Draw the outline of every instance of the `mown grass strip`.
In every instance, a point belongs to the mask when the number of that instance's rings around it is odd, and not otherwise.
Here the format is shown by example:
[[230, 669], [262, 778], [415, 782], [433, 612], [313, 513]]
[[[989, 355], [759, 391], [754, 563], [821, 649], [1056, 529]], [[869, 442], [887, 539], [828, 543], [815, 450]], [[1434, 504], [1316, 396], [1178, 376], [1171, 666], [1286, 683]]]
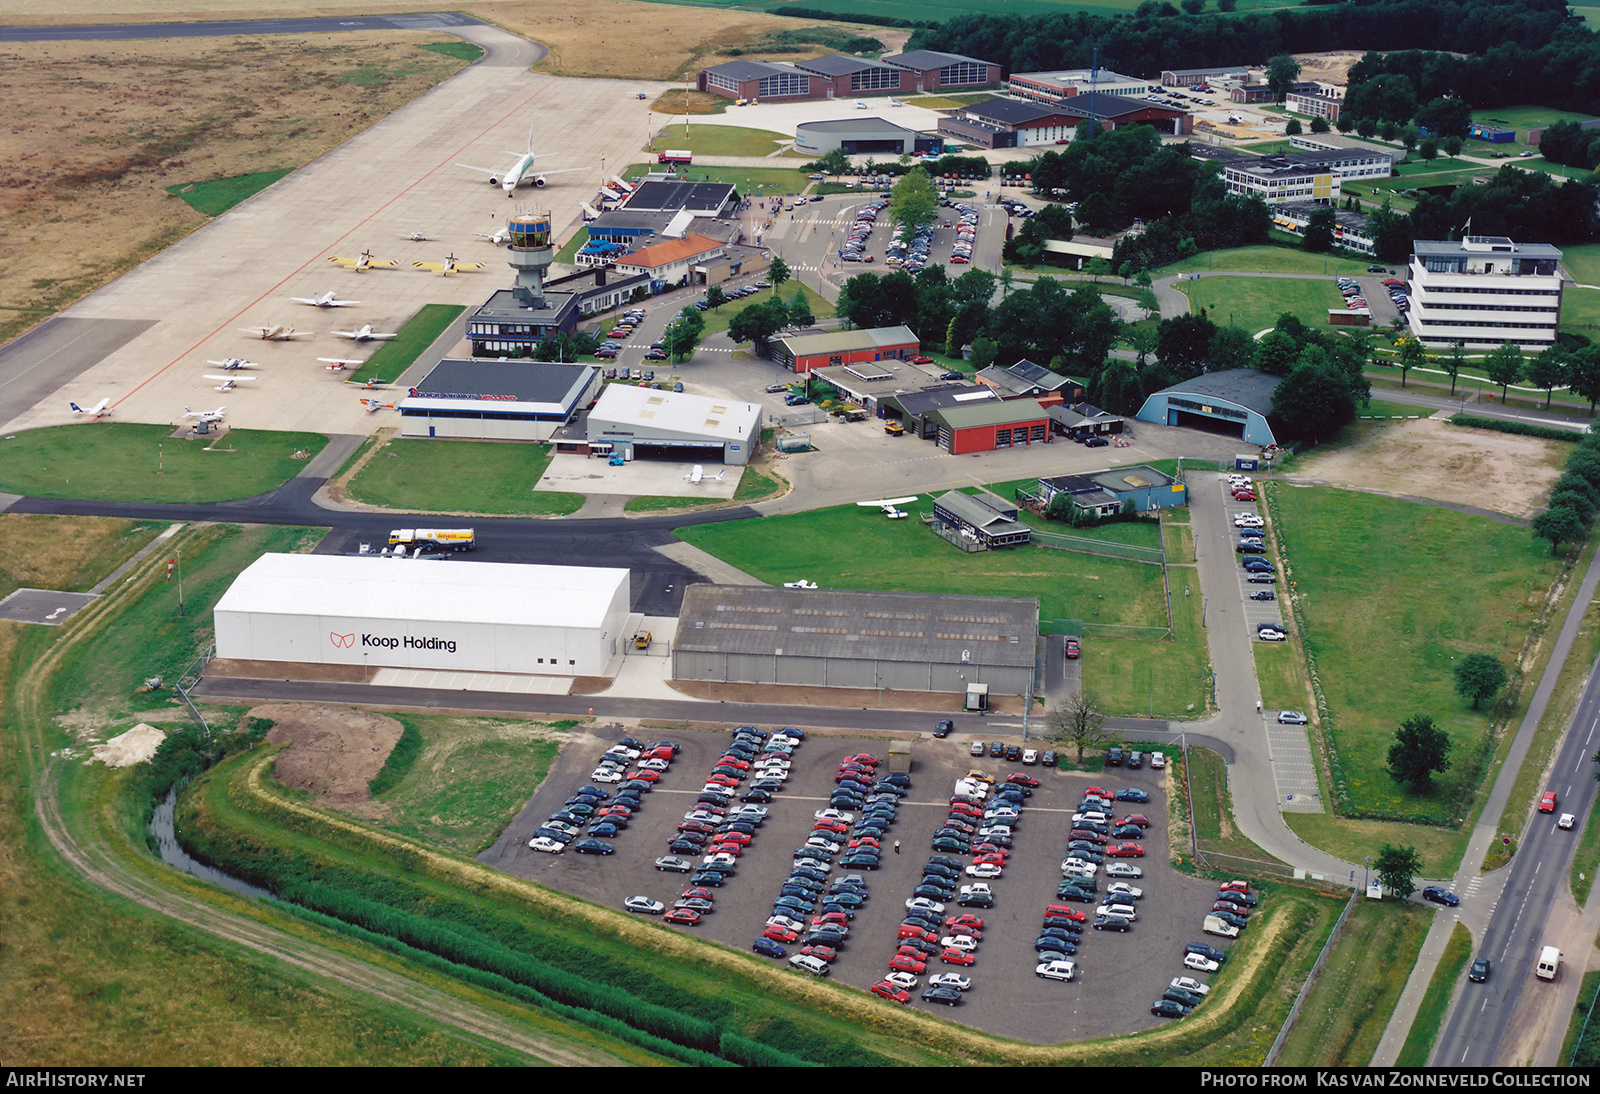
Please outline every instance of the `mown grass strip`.
[[1425, 1067], [1428, 1063], [1456, 988], [1471, 958], [1473, 945], [1471, 932], [1459, 922], [1454, 925], [1451, 935], [1430, 983], [1423, 1001], [1414, 1018], [1396, 1063], [1400, 1067]]
[[395, 338], [381, 344], [348, 379], [352, 384], [377, 379], [392, 384], [438, 339], [465, 310], [464, 306], [435, 304], [423, 306], [397, 333]]
[[165, 191], [178, 197], [205, 216], [216, 217], [291, 173], [294, 168], [282, 168], [269, 171], [167, 187]]

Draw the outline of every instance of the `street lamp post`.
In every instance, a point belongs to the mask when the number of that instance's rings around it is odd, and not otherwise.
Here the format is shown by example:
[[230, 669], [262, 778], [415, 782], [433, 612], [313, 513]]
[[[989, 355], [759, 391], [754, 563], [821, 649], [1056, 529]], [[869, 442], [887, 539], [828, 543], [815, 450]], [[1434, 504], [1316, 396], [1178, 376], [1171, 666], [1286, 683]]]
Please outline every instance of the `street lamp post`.
[[1369, 855], [1365, 860], [1363, 892], [1367, 892], [1370, 888], [1370, 882], [1369, 877], [1372, 860]]

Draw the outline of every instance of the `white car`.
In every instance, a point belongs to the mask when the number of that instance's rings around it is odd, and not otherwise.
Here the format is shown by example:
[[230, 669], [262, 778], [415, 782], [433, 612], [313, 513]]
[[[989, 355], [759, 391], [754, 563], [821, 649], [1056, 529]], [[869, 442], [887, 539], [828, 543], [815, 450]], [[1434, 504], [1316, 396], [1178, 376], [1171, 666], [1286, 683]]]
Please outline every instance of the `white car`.
[[554, 854], [562, 853], [565, 849], [565, 845], [559, 841], [546, 837], [537, 837], [530, 840], [528, 844], [529, 848], [537, 851]]
[[1121, 903], [1106, 903], [1097, 908], [1095, 914], [1100, 917], [1111, 916], [1118, 916], [1132, 921], [1137, 919], [1137, 913], [1131, 904]]
[[1259, 641], [1270, 642], [1279, 642], [1286, 641], [1286, 633], [1282, 631], [1274, 629], [1264, 629], [1257, 632], [1257, 636]]
[[935, 975], [929, 978], [929, 986], [934, 987], [951, 987], [963, 992], [970, 989], [972, 983], [969, 977], [956, 973], [945, 973]]
[[846, 824], [852, 823], [855, 818], [854, 814], [830, 808], [814, 812], [814, 819], [824, 819], [837, 821]]
[[985, 895], [992, 896], [992, 888], [985, 882], [978, 882], [961, 886], [959, 891], [961, 897], [967, 897], [975, 895]]
[[1074, 814], [1072, 819], [1075, 826], [1081, 821], [1088, 821], [1103, 824], [1108, 824], [1111, 818], [1106, 813], [1095, 811], [1090, 811]]
[[782, 782], [786, 782], [789, 776], [789, 770], [775, 767], [762, 767], [751, 774], [752, 779], [772, 779]]
[[639, 758], [641, 754], [639, 750], [617, 745], [609, 749], [604, 753], [604, 757], [613, 757], [630, 762]]
[[1076, 858], [1070, 858], [1063, 861], [1061, 871], [1064, 877], [1074, 877], [1093, 878], [1098, 872], [1098, 865]]
[[1153, 751], [1150, 756], [1150, 767], [1153, 769], [1160, 769], [1165, 768], [1167, 762], [1164, 753], [1157, 751]]
[[591, 773], [590, 779], [597, 783], [621, 783], [624, 778], [624, 771], [619, 768], [607, 766], [598, 768]]
[[737, 863], [736, 857], [725, 852], [718, 852], [704, 856], [702, 862], [704, 866], [713, 867], [736, 867]]
[[1036, 765], [1038, 761], [1038, 754], [1037, 750], [1028, 749], [1023, 751], [1022, 760], [1023, 765]]
[[1570, 830], [1574, 828], [1575, 824], [1575, 815], [1570, 813], [1564, 813], [1559, 817], [1558, 824], [1558, 828]]
[[775, 915], [766, 920], [766, 926], [776, 926], [799, 933], [806, 931], [804, 924], [792, 918], [781, 915]]
[[1003, 867], [996, 863], [977, 863], [966, 867], [965, 872], [968, 876], [976, 878], [999, 878], [1003, 872]]
[[658, 772], [664, 772], [668, 770], [670, 766], [669, 761], [662, 759], [646, 759], [639, 762], [637, 766], [641, 770], [650, 770]]
[[1131, 900], [1137, 900], [1142, 898], [1142, 889], [1123, 882], [1113, 882], [1107, 886], [1108, 895]]
[[666, 906], [661, 902], [642, 895], [628, 897], [624, 902], [624, 906], [628, 911], [652, 915], [660, 915], [666, 910]]
[[961, 950], [965, 952], [974, 952], [978, 946], [977, 940], [965, 935], [948, 935], [940, 938], [940, 944], [947, 948]]
[[563, 833], [569, 836], [576, 837], [581, 831], [579, 827], [562, 821], [547, 820], [540, 827]]
[[814, 848], [826, 851], [830, 854], [836, 854], [842, 849], [840, 845], [824, 838], [814, 836], [807, 839], [804, 846], [808, 849]]
[[684, 873], [692, 872], [694, 867], [688, 860], [675, 856], [665, 856], [655, 859], [655, 866], [658, 871]]
[[1298, 711], [1288, 710], [1280, 710], [1277, 716], [1278, 724], [1304, 725], [1308, 724], [1308, 717], [1303, 713]]
[[919, 985], [919, 978], [911, 973], [903, 971], [891, 971], [883, 977], [883, 980], [907, 991], [915, 990]]
[[1209, 986], [1191, 977], [1174, 977], [1170, 983], [1171, 987], [1189, 991], [1201, 995], [1209, 993]]
[[1071, 981], [1075, 974], [1075, 963], [1070, 960], [1056, 960], [1036, 965], [1036, 975], [1041, 978], [1063, 981]]
[[1134, 879], [1142, 878], [1142, 871], [1139, 867], [1123, 862], [1114, 862], [1107, 865], [1106, 870], [1107, 877], [1116, 877]]
[[1185, 955], [1183, 963], [1184, 967], [1191, 970], [1210, 973], [1218, 970], [1219, 963], [1200, 954], [1189, 953]]
[[907, 910], [917, 910], [929, 912], [935, 915], [942, 915], [945, 911], [945, 905], [941, 903], [922, 897], [914, 897], [906, 900], [904, 905]]

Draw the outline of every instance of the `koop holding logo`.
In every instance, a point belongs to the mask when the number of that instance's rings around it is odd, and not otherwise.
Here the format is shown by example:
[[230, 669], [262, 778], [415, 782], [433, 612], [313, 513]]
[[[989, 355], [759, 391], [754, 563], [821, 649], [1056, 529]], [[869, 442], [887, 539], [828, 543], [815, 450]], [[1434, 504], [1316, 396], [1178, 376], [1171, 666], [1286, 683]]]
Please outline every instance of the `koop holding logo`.
[[334, 632], [330, 632], [329, 638], [337, 648], [349, 648], [353, 647], [356, 635], [353, 633], [342, 634]]

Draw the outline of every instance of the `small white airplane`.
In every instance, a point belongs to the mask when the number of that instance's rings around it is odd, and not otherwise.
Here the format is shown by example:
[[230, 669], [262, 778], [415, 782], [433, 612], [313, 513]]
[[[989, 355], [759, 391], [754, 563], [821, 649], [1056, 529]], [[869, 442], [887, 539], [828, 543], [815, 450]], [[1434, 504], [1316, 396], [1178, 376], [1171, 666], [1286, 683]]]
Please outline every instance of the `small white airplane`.
[[705, 481], [721, 481], [725, 473], [725, 469], [708, 478], [705, 474], [702, 465], [694, 465], [692, 471], [685, 475], [684, 479], [692, 485], [698, 485]]
[[385, 268], [394, 268], [399, 266], [399, 262], [391, 260], [381, 260], [374, 258], [368, 249], [355, 259], [340, 257], [329, 257], [328, 261], [339, 265], [349, 270], [360, 272], [370, 269]]
[[461, 163], [456, 166], [486, 174], [490, 185], [499, 185], [509, 196], [513, 196], [518, 187], [525, 184], [544, 188], [547, 175], [578, 172], [585, 169], [579, 168], [561, 169], [553, 171], [543, 171], [535, 169], [535, 161], [545, 155], [532, 152], [534, 129], [530, 127], [528, 150], [521, 153], [504, 153], [514, 158], [511, 166], [503, 170], [489, 169]]
[[349, 331], [331, 331], [334, 335], [358, 341], [379, 340], [388, 340], [396, 337], [396, 333], [383, 333], [374, 331], [372, 324], [366, 324], [357, 330]]
[[220, 360], [206, 360], [205, 363], [213, 365], [227, 371], [258, 368], [260, 364], [244, 359], [232, 357]]
[[359, 305], [361, 301], [339, 300], [335, 291], [329, 291], [312, 298], [291, 298], [292, 301], [301, 303], [320, 308], [329, 307], [342, 307]]
[[384, 403], [375, 399], [361, 399], [360, 403], [367, 412], [375, 412], [381, 409], [396, 409], [394, 404], [390, 403]]
[[390, 386], [390, 382], [377, 379], [370, 379], [365, 381], [345, 380], [346, 384], [369, 390], [385, 389]]
[[409, 233], [397, 233], [398, 237], [403, 240], [416, 241], [435, 241], [438, 237], [427, 234], [420, 230]]
[[214, 410], [206, 411], [194, 411], [185, 406], [185, 418], [194, 418], [203, 423], [219, 423], [223, 421], [225, 416], [225, 406], [220, 406]]
[[483, 238], [496, 245], [501, 245], [507, 242], [510, 237], [509, 227], [502, 226], [492, 233], [488, 233], [474, 232], [473, 235]]
[[481, 270], [486, 266], [482, 263], [464, 263], [458, 262], [452, 252], [443, 262], [429, 262], [415, 261], [411, 264], [415, 267], [436, 271], [446, 276], [453, 272]]
[[253, 376], [221, 376], [205, 374], [204, 379], [219, 381], [215, 391], [224, 392], [235, 389], [238, 382], [251, 382], [258, 378]]
[[110, 404], [110, 399], [106, 397], [93, 407], [86, 410], [74, 402], [68, 402], [72, 412], [77, 415], [89, 415], [93, 421], [113, 415], [114, 411]]
[[325, 364], [328, 371], [338, 372], [357, 368], [365, 363], [364, 359], [319, 358], [317, 360]]
[[263, 340], [288, 340], [298, 337], [312, 336], [316, 332], [298, 331], [291, 326], [274, 324], [266, 326], [245, 328], [240, 328], [241, 331], [258, 335]]
[[859, 507], [880, 509], [888, 519], [904, 519], [909, 515], [905, 510], [898, 508], [898, 506], [912, 503], [918, 500], [918, 496], [912, 496], [856, 502]]
[[789, 589], [814, 590], [819, 586], [815, 583], [802, 579], [794, 582], [784, 583], [783, 587]]

